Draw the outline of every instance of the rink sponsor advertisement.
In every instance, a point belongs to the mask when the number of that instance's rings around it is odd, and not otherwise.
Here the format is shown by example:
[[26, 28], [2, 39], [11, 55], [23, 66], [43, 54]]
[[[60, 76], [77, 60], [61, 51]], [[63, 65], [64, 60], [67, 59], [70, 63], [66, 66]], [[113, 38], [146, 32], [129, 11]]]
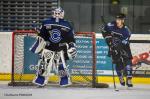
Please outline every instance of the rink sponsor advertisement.
[[[87, 75], [91, 75], [92, 73], [92, 52], [91, 48], [92, 46], [91, 39], [89, 38], [77, 38], [76, 40], [77, 46], [77, 50], [78, 54], [76, 59], [73, 61], [68, 61], [69, 69], [72, 75], [80, 75], [82, 74]], [[144, 73], [149, 74], [150, 74], [147, 70], [150, 70], [150, 44], [148, 43], [131, 43], [131, 48], [133, 56], [133, 60], [132, 61], [134, 65], [133, 66], [134, 74], [138, 74], [143, 75]], [[112, 75], [112, 65], [111, 60], [107, 55], [108, 51], [108, 47], [105, 42], [105, 40], [101, 38], [97, 38], [96, 40], [97, 52], [97, 56], [96, 69], [97, 75]], [[24, 39], [25, 46], [26, 44], [24, 51], [25, 49], [24, 55], [25, 53], [25, 58], [24, 62], [25, 66], [24, 73], [27, 74], [33, 74], [37, 68], [37, 63], [39, 56], [34, 54], [28, 50], [34, 42], [35, 40], [34, 38], [30, 38], [28, 37]]]
[[[69, 67], [69, 69], [72, 75], [78, 75], [82, 74], [87, 75], [91, 75], [92, 73], [92, 58], [93, 60], [92, 53], [92, 43], [91, 38], [86, 37], [84, 38], [77, 37], [76, 39], [77, 47], [77, 52], [78, 54], [74, 61], [69, 61], [67, 62]], [[108, 48], [104, 40], [102, 39], [96, 39], [97, 51], [97, 62], [96, 66], [97, 74], [100, 75], [111, 75], [111, 61], [109, 57], [107, 57], [107, 52]], [[25, 57], [24, 60], [24, 73], [27, 74], [31, 74], [35, 73], [37, 68], [37, 64], [39, 56], [29, 51], [29, 49], [35, 41], [35, 39], [30, 37], [25, 37], [24, 39], [24, 43], [26, 46], [24, 48], [25, 51], [24, 52]]]
[[146, 43], [142, 42], [142, 39], [141, 42], [135, 43], [131, 43], [131, 48], [133, 56], [132, 62], [133, 66], [133, 70], [134, 70], [133, 74], [135, 75], [146, 76], [150, 75], [150, 40], [149, 43]]
[[38, 54], [35, 54], [30, 51], [29, 50], [32, 45], [35, 41], [35, 38], [29, 37], [25, 37], [24, 40], [24, 46], [25, 44], [24, 49], [24, 73], [27, 74], [31, 74], [36, 72], [38, 60], [39, 58]]
[[[76, 41], [78, 48], [77, 52], [78, 52], [77, 58], [72, 62], [69, 62], [71, 73], [75, 75], [79, 74], [90, 75], [92, 74], [92, 58], [93, 60], [92, 53], [92, 49], [91, 51], [92, 46], [91, 39], [87, 38], [82, 38], [76, 39], [78, 41]], [[97, 50], [97, 54], [96, 57], [97, 55], [96, 68], [96, 74], [99, 75], [110, 75], [113, 73], [109, 70], [111, 70], [111, 60], [108, 56], [107, 58], [108, 48], [108, 46], [106, 44], [104, 39], [97, 38], [96, 41]]]

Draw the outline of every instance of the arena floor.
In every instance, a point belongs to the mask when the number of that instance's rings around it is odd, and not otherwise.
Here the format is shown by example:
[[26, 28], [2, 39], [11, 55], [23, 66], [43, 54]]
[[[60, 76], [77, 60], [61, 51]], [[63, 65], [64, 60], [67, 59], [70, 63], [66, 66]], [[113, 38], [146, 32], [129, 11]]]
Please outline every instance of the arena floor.
[[98, 88], [79, 88], [71, 87], [65, 88], [57, 87], [47, 86], [43, 88], [38, 88], [35, 86], [21, 87], [17, 87], [7, 86], [6, 82], [1, 82], [0, 87], [0, 99], [43, 99], [41, 98], [46, 99], [143, 99], [150, 99], [150, 85], [134, 85], [134, 87], [129, 89], [125, 88], [127, 87], [122, 87], [119, 85], [117, 85], [119, 91], [114, 91], [113, 86], [112, 84], [109, 84], [110, 86], [111, 87], [102, 89]]

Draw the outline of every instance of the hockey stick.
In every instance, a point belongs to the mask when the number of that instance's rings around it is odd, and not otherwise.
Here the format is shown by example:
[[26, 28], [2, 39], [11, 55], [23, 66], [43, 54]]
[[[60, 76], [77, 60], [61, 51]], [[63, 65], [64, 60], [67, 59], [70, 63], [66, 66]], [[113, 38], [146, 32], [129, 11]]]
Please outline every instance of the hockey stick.
[[114, 89], [115, 91], [119, 91], [119, 89], [117, 89], [116, 84], [114, 72], [114, 66], [112, 61], [112, 67], [113, 79]]
[[[119, 89], [117, 89], [116, 84], [115, 78], [114, 67], [112, 55], [111, 55], [112, 67], [112, 72], [113, 76], [112, 74], [113, 78], [113, 82], [114, 88], [115, 91], [119, 91]], [[112, 50], [112, 49], [111, 48], [111, 50]]]
[[[112, 72], [113, 76], [112, 74], [113, 78], [113, 82], [114, 88], [115, 91], [119, 91], [116, 86], [116, 84], [114, 72], [114, 66], [112, 56], [111, 54], [112, 67]], [[101, 28], [106, 24], [106, 22], [103, 16], [101, 16], [102, 25]], [[111, 48], [110, 50], [112, 50]]]

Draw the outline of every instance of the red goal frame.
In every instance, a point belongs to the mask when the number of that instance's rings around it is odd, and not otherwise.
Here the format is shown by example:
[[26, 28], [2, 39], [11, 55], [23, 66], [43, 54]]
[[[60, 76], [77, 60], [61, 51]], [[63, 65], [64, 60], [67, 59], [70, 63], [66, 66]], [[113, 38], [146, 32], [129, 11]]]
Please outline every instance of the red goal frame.
[[13, 32], [12, 35], [12, 63], [11, 76], [11, 82], [10, 86], [12, 83], [13, 87], [15, 85], [14, 74], [14, 63], [15, 53], [15, 49], [14, 51], [15, 47], [15, 36], [16, 34], [20, 34], [20, 35], [28, 33], [29, 34], [35, 34], [36, 32], [37, 31], [29, 30], [17, 30]]
[[[92, 62], [93, 60], [92, 66], [93, 64], [92, 69], [92, 87], [95, 87], [97, 82], [96, 81], [96, 36], [95, 32], [77, 32], [74, 34], [79, 36], [80, 35], [84, 35], [88, 37], [91, 37], [92, 39]], [[28, 34], [36, 34], [36, 31], [32, 30], [17, 30], [19, 31], [14, 31], [12, 34], [12, 68], [11, 73], [12, 71], [11, 76], [11, 83], [10, 81], [9, 85], [16, 86], [18, 85], [15, 83], [14, 75], [15, 77], [14, 72], [15, 72], [14, 69], [14, 63], [15, 59], [14, 61], [15, 55], [15, 49], [14, 51], [15, 47], [15, 35], [22, 35], [27, 33]]]

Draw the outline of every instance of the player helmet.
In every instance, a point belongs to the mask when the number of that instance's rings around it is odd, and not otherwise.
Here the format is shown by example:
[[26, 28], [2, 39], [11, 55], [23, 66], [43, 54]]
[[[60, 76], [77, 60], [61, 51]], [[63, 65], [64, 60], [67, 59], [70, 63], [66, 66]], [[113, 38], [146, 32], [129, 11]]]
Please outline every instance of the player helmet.
[[126, 17], [126, 15], [122, 13], [119, 13], [116, 17], [116, 19], [125, 19]]
[[59, 7], [53, 10], [53, 16], [54, 18], [58, 18], [63, 19], [64, 17], [64, 10], [60, 7]]

